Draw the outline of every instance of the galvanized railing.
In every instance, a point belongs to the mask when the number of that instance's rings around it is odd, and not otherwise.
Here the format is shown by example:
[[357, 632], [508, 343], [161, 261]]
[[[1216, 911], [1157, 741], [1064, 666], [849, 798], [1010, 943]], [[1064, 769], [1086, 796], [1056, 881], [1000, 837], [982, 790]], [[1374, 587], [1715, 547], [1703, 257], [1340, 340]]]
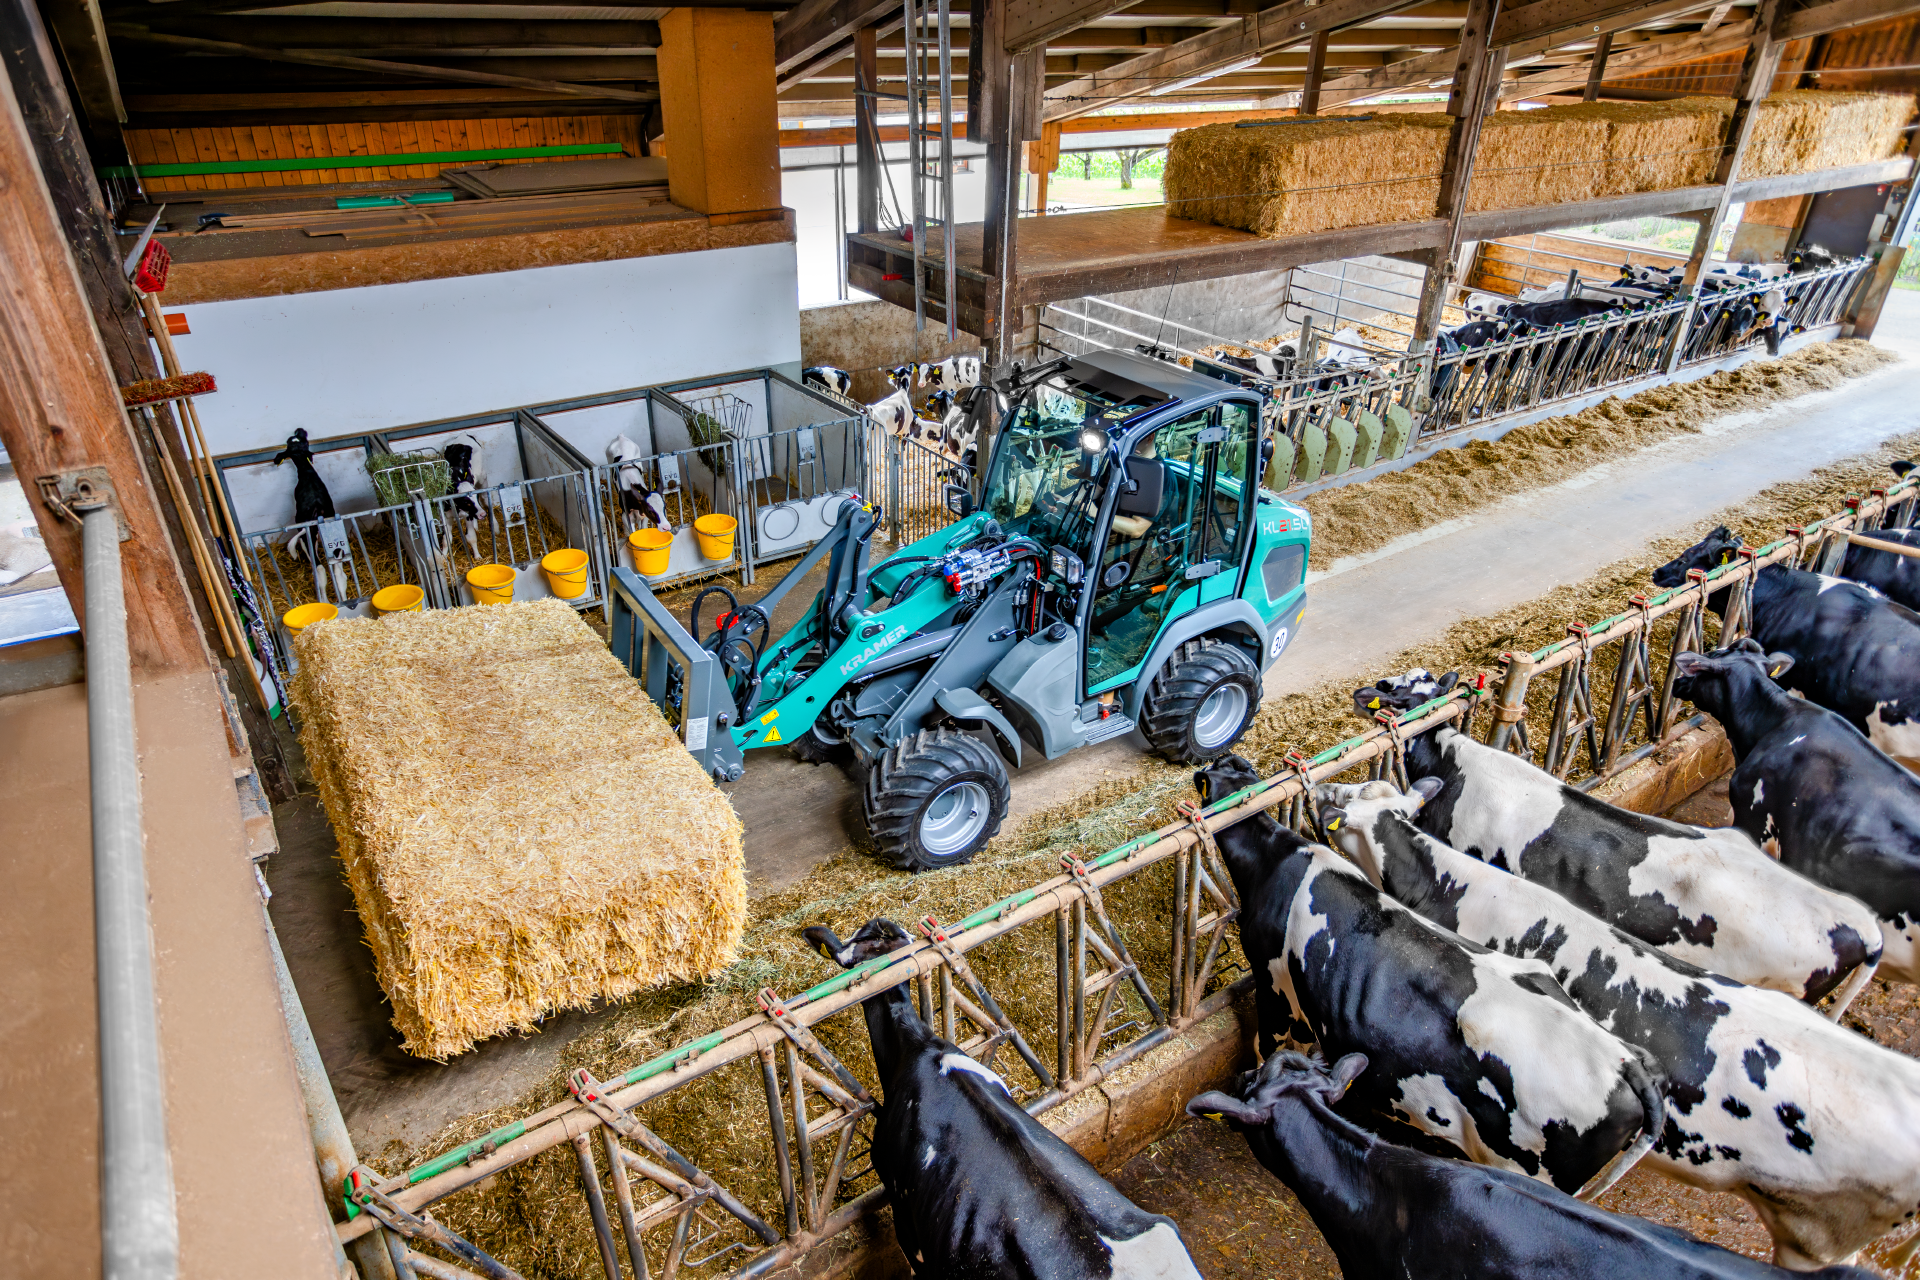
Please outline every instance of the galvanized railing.
[[[1573, 629], [1570, 637], [1536, 651], [1505, 655], [1503, 675], [1471, 677], [1451, 693], [1311, 756], [1291, 752], [1273, 777], [1091, 859], [1063, 858], [1062, 873], [944, 926], [929, 922], [921, 940], [790, 997], [763, 990], [758, 1013], [601, 1082], [578, 1077], [574, 1096], [391, 1178], [362, 1170], [349, 1193], [355, 1217], [338, 1228], [343, 1242], [382, 1229], [407, 1275], [468, 1276], [476, 1273], [419, 1252], [433, 1245], [493, 1278], [516, 1274], [424, 1214], [429, 1206], [547, 1151], [571, 1145], [606, 1278], [650, 1275], [649, 1251], [668, 1276], [752, 1254], [732, 1275], [762, 1276], [789, 1264], [882, 1204], [884, 1194], [857, 1148], [875, 1093], [813, 1030], [831, 1019], [856, 1019], [861, 1000], [904, 981], [914, 983], [923, 1015], [969, 1053], [1006, 1074], [1031, 1114], [1043, 1114], [1223, 1008], [1252, 986], [1225, 956], [1238, 905], [1211, 835], [1254, 812], [1285, 806], [1283, 820], [1311, 834], [1310, 785], [1359, 769], [1407, 784], [1403, 743], [1429, 727], [1455, 720], [1469, 733], [1484, 707], [1484, 738], [1590, 789], [1697, 725], [1673, 696], [1674, 654], [1706, 644], [1708, 594], [1734, 590], [1720, 642], [1744, 633], [1753, 578], [1768, 564], [1806, 564], [1831, 569], [1845, 553], [1847, 531], [1903, 522], [1920, 494], [1918, 477], [1847, 502], [1847, 508], [1672, 589], [1635, 596], [1626, 611]], [[646, 1125], [647, 1105], [733, 1064], [755, 1064], [767, 1115], [765, 1165], [778, 1173], [779, 1212], [759, 1214], [701, 1168], [699, 1151], [676, 1152]], [[1019, 930], [1052, 928], [1054, 964], [1052, 1025], [1020, 1028], [965, 957]], [[1102, 893], [1171, 861], [1168, 963], [1159, 983], [1151, 981]], [[1047, 1061], [1032, 1047], [1049, 1039], [1057, 1048]]]
[[870, 461], [870, 482], [880, 500], [887, 522], [887, 534], [894, 546], [903, 546], [927, 536], [958, 518], [943, 503], [946, 484], [971, 485], [972, 471], [957, 458], [894, 434], [870, 418], [867, 422], [867, 455]]

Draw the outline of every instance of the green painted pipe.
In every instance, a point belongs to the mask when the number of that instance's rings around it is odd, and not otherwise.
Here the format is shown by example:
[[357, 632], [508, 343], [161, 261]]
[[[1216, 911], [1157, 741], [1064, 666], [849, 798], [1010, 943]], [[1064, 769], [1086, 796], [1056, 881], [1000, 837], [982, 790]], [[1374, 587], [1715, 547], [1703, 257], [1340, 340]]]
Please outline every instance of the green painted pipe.
[[361, 196], [336, 198], [336, 208], [340, 210], [361, 210], [416, 205], [452, 203], [455, 199], [455, 193], [448, 191], [430, 191], [401, 196]]
[[116, 178], [217, 175], [268, 172], [329, 170], [433, 164], [440, 165], [485, 161], [624, 154], [624, 148], [618, 141], [480, 150], [351, 156], [315, 157], [149, 164], [134, 166], [108, 166], [100, 170], [102, 176]]

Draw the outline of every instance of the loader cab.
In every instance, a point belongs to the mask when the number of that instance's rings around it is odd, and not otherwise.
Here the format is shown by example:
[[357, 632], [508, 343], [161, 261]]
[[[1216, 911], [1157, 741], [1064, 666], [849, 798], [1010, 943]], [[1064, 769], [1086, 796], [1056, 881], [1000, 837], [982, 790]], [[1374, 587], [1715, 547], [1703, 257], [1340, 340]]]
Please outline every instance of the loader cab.
[[[1157, 642], [1177, 620], [1205, 604], [1236, 595], [1252, 529], [1259, 462], [1259, 403], [1256, 395], [1171, 365], [1119, 352], [1102, 352], [1076, 360], [1068, 370], [1038, 387], [1014, 409], [998, 438], [983, 490], [983, 509], [1008, 530], [1071, 553], [1082, 578], [1074, 619], [1081, 652], [1078, 695], [1114, 699], [1140, 679]], [[1218, 708], [1223, 721], [1239, 722], [1234, 707]]]

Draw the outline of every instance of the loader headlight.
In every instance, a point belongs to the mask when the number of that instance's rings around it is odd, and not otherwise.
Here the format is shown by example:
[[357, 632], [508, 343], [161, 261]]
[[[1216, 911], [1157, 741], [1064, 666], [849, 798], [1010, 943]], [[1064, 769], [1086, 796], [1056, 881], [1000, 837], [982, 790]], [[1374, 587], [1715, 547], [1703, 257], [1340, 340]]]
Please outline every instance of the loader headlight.
[[1108, 436], [1106, 430], [1096, 427], [1085, 427], [1080, 434], [1080, 445], [1083, 451], [1090, 454], [1096, 454], [1104, 451], [1108, 444]]

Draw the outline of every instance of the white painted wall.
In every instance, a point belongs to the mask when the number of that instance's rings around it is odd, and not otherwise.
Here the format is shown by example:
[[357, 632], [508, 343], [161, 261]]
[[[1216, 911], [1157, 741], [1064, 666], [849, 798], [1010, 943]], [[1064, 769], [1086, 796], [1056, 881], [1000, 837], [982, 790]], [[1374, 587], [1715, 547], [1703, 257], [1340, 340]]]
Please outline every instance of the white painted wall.
[[797, 366], [800, 358], [795, 247], [781, 243], [189, 306], [183, 308], [192, 333], [175, 339], [184, 366], [214, 373], [220, 390], [195, 402], [215, 454], [279, 446], [294, 429], [303, 426], [316, 439], [763, 366]]

